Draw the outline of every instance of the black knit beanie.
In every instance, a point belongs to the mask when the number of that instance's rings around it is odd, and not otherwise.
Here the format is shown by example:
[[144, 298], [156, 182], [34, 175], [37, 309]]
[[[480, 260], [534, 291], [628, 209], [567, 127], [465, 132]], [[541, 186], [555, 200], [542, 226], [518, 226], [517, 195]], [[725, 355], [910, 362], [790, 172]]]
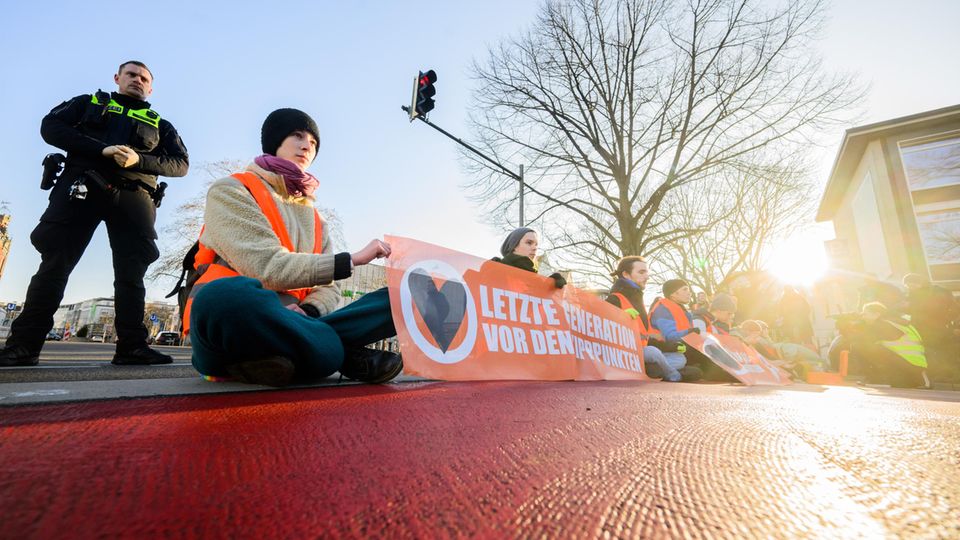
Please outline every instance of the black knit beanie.
[[689, 286], [687, 282], [681, 279], [673, 279], [671, 280], [665, 281], [662, 288], [664, 297], [668, 298], [675, 292], [685, 286]]
[[295, 131], [302, 130], [310, 133], [320, 142], [319, 130], [314, 120], [307, 114], [299, 110], [291, 108], [282, 108], [274, 111], [268, 115], [263, 124], [261, 134], [262, 151], [266, 154], [275, 155], [278, 148], [289, 135]]
[[505, 257], [511, 254], [517, 247], [524, 236], [530, 232], [535, 232], [533, 229], [522, 227], [516, 229], [509, 234], [501, 245], [500, 251], [502, 256]]

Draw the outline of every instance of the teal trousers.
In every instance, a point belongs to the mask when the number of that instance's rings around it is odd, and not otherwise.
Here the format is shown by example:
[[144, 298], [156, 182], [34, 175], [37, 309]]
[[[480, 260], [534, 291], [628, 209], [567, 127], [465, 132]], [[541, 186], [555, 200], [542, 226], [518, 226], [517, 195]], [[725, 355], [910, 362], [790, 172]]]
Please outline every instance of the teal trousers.
[[339, 370], [343, 362], [345, 348], [363, 346], [396, 335], [391, 313], [388, 292], [386, 287], [367, 294], [356, 301], [323, 317], [314, 318], [291, 311], [283, 306], [276, 292], [263, 288], [259, 281], [246, 277], [230, 277], [216, 280], [205, 285], [194, 298], [191, 310], [190, 327], [193, 365], [200, 374], [221, 377], [228, 376], [227, 367], [232, 364], [272, 356], [283, 356], [290, 359], [296, 367], [296, 379], [306, 379], [326, 377]]

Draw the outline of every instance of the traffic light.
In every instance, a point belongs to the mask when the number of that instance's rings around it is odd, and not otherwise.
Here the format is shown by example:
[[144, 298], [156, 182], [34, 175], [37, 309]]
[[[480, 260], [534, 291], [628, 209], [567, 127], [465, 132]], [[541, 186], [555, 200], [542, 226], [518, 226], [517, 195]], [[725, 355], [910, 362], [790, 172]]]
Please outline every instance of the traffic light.
[[434, 85], [437, 79], [435, 71], [431, 69], [426, 72], [420, 72], [418, 76], [414, 102], [415, 102], [414, 108], [415, 114], [411, 114], [411, 119], [416, 116], [425, 116], [434, 108], [435, 104], [433, 97], [436, 93]]

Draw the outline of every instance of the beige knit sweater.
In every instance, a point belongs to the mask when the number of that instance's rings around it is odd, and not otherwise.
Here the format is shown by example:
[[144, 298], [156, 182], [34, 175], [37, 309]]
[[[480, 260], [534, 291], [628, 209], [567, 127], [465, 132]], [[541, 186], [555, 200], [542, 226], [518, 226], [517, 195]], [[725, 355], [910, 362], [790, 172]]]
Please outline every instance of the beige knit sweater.
[[246, 169], [257, 175], [270, 189], [295, 250], [291, 252], [281, 246], [267, 219], [248, 190], [237, 180], [231, 177], [222, 178], [212, 184], [207, 195], [204, 219], [205, 226], [200, 242], [212, 249], [240, 274], [260, 280], [265, 288], [277, 291], [299, 288], [314, 287], [304, 302], [315, 306], [322, 316], [336, 309], [340, 300], [340, 290], [334, 283], [334, 259], [328, 227], [323, 226], [323, 254], [314, 254], [314, 210], [312, 197], [293, 197], [288, 194], [282, 177], [251, 163]]

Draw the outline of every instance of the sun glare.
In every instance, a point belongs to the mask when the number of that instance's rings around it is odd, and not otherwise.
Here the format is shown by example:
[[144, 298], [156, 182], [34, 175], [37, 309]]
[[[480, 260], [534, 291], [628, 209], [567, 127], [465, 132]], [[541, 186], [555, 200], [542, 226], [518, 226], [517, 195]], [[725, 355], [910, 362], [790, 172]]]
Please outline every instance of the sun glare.
[[809, 286], [825, 274], [828, 267], [828, 262], [822, 240], [812, 235], [804, 235], [791, 237], [775, 246], [771, 254], [769, 265], [769, 270], [779, 279], [788, 284]]

